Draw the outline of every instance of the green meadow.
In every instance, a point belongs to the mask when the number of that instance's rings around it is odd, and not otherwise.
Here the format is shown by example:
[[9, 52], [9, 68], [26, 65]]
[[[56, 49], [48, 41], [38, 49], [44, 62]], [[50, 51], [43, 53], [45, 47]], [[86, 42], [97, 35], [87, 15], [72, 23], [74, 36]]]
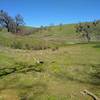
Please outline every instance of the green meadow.
[[[85, 41], [81, 39], [79, 34], [75, 32], [75, 24], [71, 24], [69, 25], [62, 25], [61, 27], [57, 26], [52, 26], [33, 33], [29, 35], [16, 35], [6, 31], [5, 29], [1, 31], [0, 32], [0, 100], [93, 100], [90, 96], [82, 94], [82, 93], [85, 89], [92, 92], [94, 94], [98, 97], [100, 98], [100, 41], [93, 37], [92, 40], [88, 43]], [[96, 29], [95, 32], [97, 32]]]

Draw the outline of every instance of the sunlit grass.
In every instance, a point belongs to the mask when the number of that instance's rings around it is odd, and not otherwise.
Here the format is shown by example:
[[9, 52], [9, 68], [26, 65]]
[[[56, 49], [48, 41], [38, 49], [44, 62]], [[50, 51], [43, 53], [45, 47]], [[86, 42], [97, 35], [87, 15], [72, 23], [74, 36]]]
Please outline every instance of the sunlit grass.
[[[99, 85], [95, 85], [98, 80], [95, 80], [95, 83], [93, 77], [91, 77], [91, 73], [95, 72], [92, 66], [92, 65], [96, 66], [96, 65], [100, 64], [100, 48], [97, 48], [97, 45], [99, 45], [99, 43], [91, 43], [89, 44], [78, 44], [61, 47], [58, 50], [52, 51], [52, 49], [42, 50], [37, 51], [35, 50], [27, 50], [13, 49], [2, 47], [0, 47], [0, 71], [8, 72], [12, 72], [10, 68], [16, 68], [17, 71], [7, 74], [1, 74], [0, 79], [0, 96], [6, 98], [3, 100], [8, 100], [14, 98], [14, 100], [26, 99], [31, 100], [35, 99], [36, 100], [87, 100], [92, 100], [87, 96], [83, 96], [80, 92], [84, 90], [85, 89], [87, 89], [91, 91], [98, 96], [100, 96], [100, 87]], [[45, 63], [41, 64], [38, 64], [38, 61], [42, 61]], [[7, 69], [2, 69], [5, 68]], [[42, 71], [37, 71], [40, 70]]]

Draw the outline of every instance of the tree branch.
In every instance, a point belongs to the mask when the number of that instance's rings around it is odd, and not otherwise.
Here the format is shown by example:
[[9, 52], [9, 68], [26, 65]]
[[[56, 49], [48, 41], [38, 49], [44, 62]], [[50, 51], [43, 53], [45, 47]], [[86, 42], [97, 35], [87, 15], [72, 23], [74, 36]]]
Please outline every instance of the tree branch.
[[93, 100], [100, 100], [100, 98], [99, 98], [95, 95], [87, 90], [83, 90], [85, 91], [81, 92], [93, 98]]

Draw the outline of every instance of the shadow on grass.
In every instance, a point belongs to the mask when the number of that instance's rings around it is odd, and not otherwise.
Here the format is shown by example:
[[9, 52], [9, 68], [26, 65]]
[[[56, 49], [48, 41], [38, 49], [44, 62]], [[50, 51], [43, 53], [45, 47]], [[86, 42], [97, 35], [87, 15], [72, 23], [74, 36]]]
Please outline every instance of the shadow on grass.
[[100, 44], [93, 46], [95, 48], [100, 48]]
[[[73, 44], [66, 44], [66, 46], [70, 46], [79, 45], [86, 45], [91, 44], [89, 45], [93, 44], [100, 47], [100, 42], [98, 41], [92, 41], [88, 42], [80, 42], [74, 43], [73, 41]], [[95, 46], [94, 45], [94, 47], [95, 47]]]
[[39, 81], [39, 82], [36, 83], [31, 86], [28, 87], [26, 86], [23, 87], [23, 84], [22, 87], [19, 89], [23, 89], [22, 90], [19, 94], [20, 100], [34, 100], [35, 97], [35, 100], [36, 100], [37, 97], [42, 95], [45, 94], [45, 93], [47, 89], [47, 85], [44, 83]]
[[35, 63], [37, 64], [31, 65], [33, 64], [28, 64], [24, 62], [18, 62], [13, 65], [15, 67], [11, 68], [1, 68], [0, 71], [0, 78], [8, 75], [14, 73], [26, 73], [32, 71], [38, 72], [42, 72], [43, 70], [43, 68], [41, 68], [41, 63], [39, 64]]
[[91, 83], [95, 85], [100, 85], [100, 64], [94, 64], [96, 65], [92, 65], [92, 69], [93, 69], [92, 73], [90, 73], [91, 79]]
[[[80, 65], [80, 66], [83, 66], [84, 67], [84, 66], [87, 66], [85, 67], [86, 70], [85, 71], [84, 70], [83, 71], [82, 70], [80, 71], [80, 70], [77, 70], [76, 69], [71, 71], [71, 72], [68, 71], [66, 70], [66, 71], [65, 70], [62, 70], [60, 73], [54, 73], [54, 75], [55, 77], [60, 79], [64, 81], [67, 81], [68, 79], [70, 81], [78, 82], [78, 83], [86, 83], [86, 84], [92, 84], [92, 85], [100, 85], [100, 64], [88, 64], [88, 65], [85, 64]], [[70, 73], [75, 73], [75, 74], [70, 74]], [[86, 67], [88, 67], [88, 69], [86, 69]], [[91, 69], [91, 70], [88, 70], [88, 69]], [[78, 65], [79, 66], [79, 65]], [[75, 76], [76, 75], [76, 76]]]

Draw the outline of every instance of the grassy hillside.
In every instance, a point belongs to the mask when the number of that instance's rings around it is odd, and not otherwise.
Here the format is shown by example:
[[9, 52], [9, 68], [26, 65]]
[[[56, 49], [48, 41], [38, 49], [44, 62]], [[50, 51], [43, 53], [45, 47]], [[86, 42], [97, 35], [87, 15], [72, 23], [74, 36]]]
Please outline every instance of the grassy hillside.
[[[13, 48], [20, 49], [29, 49], [38, 50], [42, 49], [53, 48], [66, 45], [68, 44], [79, 43], [84, 41], [79, 33], [77, 33], [75, 28], [76, 24], [68, 24], [70, 25], [54, 26], [46, 27], [42, 28], [38, 28], [24, 27], [23, 29], [25, 34], [26, 34], [28, 35], [20, 35], [9, 33], [5, 30], [1, 31], [0, 32], [0, 45]], [[90, 29], [92, 34], [91, 34], [92, 36], [92, 40], [90, 41], [98, 41], [100, 40], [98, 35], [100, 34], [99, 31], [100, 24], [99, 24], [95, 27], [94, 28], [92, 24], [92, 28], [93, 30]], [[95, 35], [96, 33], [98, 37], [96, 39], [96, 35]], [[27, 34], [27, 32], [28, 32], [30, 33]], [[18, 33], [21, 34], [23, 33]]]
[[[90, 43], [83, 42], [83, 41], [80, 37], [79, 33], [76, 33], [75, 28], [75, 24], [69, 24], [71, 25], [53, 26], [52, 26], [40, 29], [33, 31], [35, 30], [30, 27], [24, 27], [25, 29], [32, 30], [30, 34], [25, 35], [21, 35], [9, 33], [5, 30], [0, 31], [0, 100], [92, 100], [91, 97], [82, 94], [82, 92], [86, 89], [90, 91], [99, 97], [100, 97], [100, 44], [99, 39], [98, 39], [94, 37], [93, 38]], [[94, 30], [93, 34], [99, 34], [99, 25], [98, 28]]]
[[79, 40], [78, 36], [77, 38], [77, 33], [75, 31], [74, 25], [63, 25], [65, 26], [61, 26], [61, 28], [58, 26], [47, 27], [46, 29], [43, 29], [39, 31], [35, 32], [34, 31], [29, 35], [15, 35], [4, 30], [0, 32], [0, 45], [1, 45], [13, 48], [24, 49], [38, 49], [45, 48], [43, 49], [48, 48], [52, 48], [56, 46], [62, 46], [68, 44], [70, 42], [78, 42]]

